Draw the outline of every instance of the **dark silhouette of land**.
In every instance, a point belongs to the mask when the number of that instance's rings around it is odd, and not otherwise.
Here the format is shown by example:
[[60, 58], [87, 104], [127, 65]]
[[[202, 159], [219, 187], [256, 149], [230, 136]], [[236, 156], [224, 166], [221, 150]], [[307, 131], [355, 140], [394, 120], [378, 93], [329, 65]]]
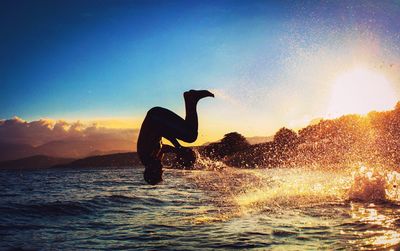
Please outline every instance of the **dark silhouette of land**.
[[13, 143], [3, 142], [0, 141], [0, 160], [2, 161], [19, 159], [20, 158], [30, 157], [35, 155], [39, 155], [39, 154], [33, 146], [26, 144], [17, 144]]
[[93, 156], [81, 159], [58, 158], [54, 157], [40, 155], [14, 160], [0, 162], [0, 170], [29, 170], [36, 169], [59, 168], [88, 168], [109, 167], [109, 168], [130, 166], [133, 167], [138, 166], [141, 164], [137, 155], [136, 152], [129, 152], [127, 153], [122, 153], [103, 155]]
[[19, 144], [6, 142], [2, 142], [0, 138], [0, 161], [6, 161], [35, 156], [37, 155], [50, 156], [62, 158], [77, 159], [86, 157], [91, 156], [109, 154], [115, 153], [126, 152], [122, 150], [116, 150], [104, 151], [96, 149], [95, 146], [101, 144], [97, 142], [78, 140], [66, 140], [52, 141], [35, 147], [27, 144]]
[[346, 115], [336, 119], [324, 120], [323, 119], [296, 132], [286, 128], [281, 128], [275, 135], [273, 141], [259, 144], [250, 145], [244, 137], [237, 133], [227, 133], [220, 142], [209, 144], [200, 150], [201, 155], [208, 157], [213, 160], [223, 161], [230, 166], [242, 168], [265, 168], [313, 165], [317, 166], [336, 165], [351, 165], [356, 163], [397, 168], [400, 166], [400, 101], [393, 110], [381, 112], [372, 111], [367, 116], [353, 115]]
[[[218, 142], [214, 142], [203, 146], [195, 147], [201, 156], [224, 162], [229, 166], [241, 168], [268, 168], [313, 165], [317, 166], [336, 165], [350, 165], [354, 163], [362, 163], [367, 165], [384, 166], [398, 168], [400, 164], [400, 101], [393, 110], [381, 112], [370, 112], [367, 116], [351, 115], [346, 115], [336, 119], [326, 120], [322, 119], [296, 132], [285, 127], [280, 129], [273, 137], [273, 141], [255, 144], [250, 144], [247, 139], [237, 132], [228, 133]], [[142, 166], [136, 153], [130, 152], [95, 156], [76, 160], [65, 158], [58, 158], [40, 155], [16, 160], [0, 162], [0, 169], [26, 169], [49, 168], [55, 167], [60, 168], [82, 168], [136, 166]], [[176, 163], [176, 157], [170, 154], [166, 154], [165, 159], [170, 167], [180, 168]], [[14, 149], [18, 149], [25, 154], [28, 147], [14, 146]]]
[[49, 168], [56, 165], [60, 165], [72, 162], [75, 159], [65, 158], [59, 158], [42, 155], [35, 155], [37, 156], [33, 156], [20, 159], [0, 162], [0, 169], [3, 170], [7, 169], [8, 170], [23, 170], [40, 169], [44, 169]]
[[128, 166], [132, 167], [140, 165], [141, 163], [138, 156], [136, 152], [129, 152], [127, 153], [121, 153], [105, 155], [86, 157], [88, 158], [79, 159], [66, 164], [52, 166], [52, 168], [87, 168], [104, 167], [108, 167], [112, 168], [117, 167], [124, 167]]

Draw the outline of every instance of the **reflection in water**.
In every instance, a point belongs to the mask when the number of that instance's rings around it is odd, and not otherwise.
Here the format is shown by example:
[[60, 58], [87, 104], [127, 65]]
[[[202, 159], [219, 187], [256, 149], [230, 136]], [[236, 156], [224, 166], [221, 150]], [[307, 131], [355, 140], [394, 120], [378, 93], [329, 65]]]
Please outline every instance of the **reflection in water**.
[[[351, 215], [353, 219], [359, 222], [369, 224], [367, 225], [371, 226], [366, 232], [360, 232], [361, 243], [353, 242], [354, 244], [358, 244], [358, 246], [369, 246], [377, 248], [387, 248], [395, 246], [400, 243], [400, 233], [397, 229], [396, 222], [399, 220], [395, 218], [393, 214], [393, 210], [385, 208], [385, 205], [376, 205], [372, 203], [368, 205], [357, 203], [351, 203]], [[386, 205], [390, 208], [395, 205]], [[398, 208], [395, 213], [399, 211]]]
[[[250, 170], [241, 170], [226, 168], [217, 174], [206, 172], [197, 173], [190, 178], [200, 188], [209, 192], [216, 192], [214, 203], [227, 210], [214, 217], [206, 219], [219, 220], [228, 220], [234, 218], [250, 217], [255, 225], [260, 216], [268, 214], [272, 218], [267, 222], [272, 228], [267, 232], [274, 233], [284, 231], [288, 235], [304, 240], [313, 237], [316, 232], [334, 236], [339, 234], [340, 240], [360, 248], [373, 249], [396, 247], [400, 244], [399, 219], [399, 186], [400, 176], [398, 172], [374, 169], [362, 166], [358, 168], [346, 168], [339, 171], [325, 170], [313, 170], [301, 168], [294, 169]], [[243, 222], [238, 228], [243, 227]]]

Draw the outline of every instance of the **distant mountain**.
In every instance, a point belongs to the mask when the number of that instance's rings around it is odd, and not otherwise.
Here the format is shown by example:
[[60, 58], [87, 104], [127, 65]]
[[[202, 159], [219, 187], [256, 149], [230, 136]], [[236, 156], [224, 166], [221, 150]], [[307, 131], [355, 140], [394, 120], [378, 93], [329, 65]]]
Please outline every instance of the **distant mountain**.
[[[66, 157], [73, 158], [81, 158], [89, 156], [104, 154], [108, 154], [112, 153], [121, 152], [121, 150], [116, 149], [112, 149], [112, 147], [107, 145], [103, 146], [103, 142], [95, 140], [62, 140], [58, 141], [52, 141], [37, 147], [36, 151], [41, 154], [52, 156]], [[126, 148], [126, 141], [122, 142], [114, 141], [115, 144]], [[122, 152], [126, 152], [126, 150], [122, 150]]]
[[94, 151], [93, 151], [87, 154], [85, 157], [95, 156], [106, 155], [121, 153], [128, 152], [125, 150], [118, 150], [106, 151], [96, 150]]
[[252, 137], [246, 137], [247, 141], [251, 144], [253, 145], [256, 144], [262, 143], [269, 142], [273, 141], [274, 136], [256, 136]]
[[65, 164], [73, 161], [75, 159], [63, 158], [57, 158], [48, 156], [40, 155], [35, 155], [37, 156], [33, 156], [20, 159], [6, 161], [0, 162], [0, 169], [24, 170], [29, 169], [42, 169], [52, 167], [50, 166]]
[[7, 160], [12, 160], [26, 157], [36, 155], [36, 151], [34, 147], [26, 144], [16, 144], [5, 142], [0, 142], [0, 161]]
[[87, 157], [82, 159], [62, 158], [53, 157], [42, 155], [37, 155], [14, 160], [4, 161], [0, 162], [0, 170], [26, 170], [35, 169], [58, 168], [80, 168], [111, 167], [115, 167], [132, 166], [141, 165], [141, 163], [136, 152], [129, 152], [125, 153], [120, 153]]
[[81, 159], [65, 164], [53, 166], [53, 168], [85, 168], [90, 167], [88, 168], [99, 167], [114, 167], [131, 166], [142, 165], [136, 152], [129, 152], [127, 153], [121, 153], [89, 157]]
[[[130, 150], [125, 150], [130, 148], [126, 141], [122, 142], [116, 140], [112, 142], [118, 146], [122, 149], [113, 149], [113, 145], [93, 140], [60, 140], [58, 141], [52, 141], [36, 147], [26, 144], [17, 144], [5, 142], [0, 142], [0, 161], [14, 160], [39, 155], [52, 156], [60, 158], [77, 159], [92, 156], [126, 152]], [[131, 146], [134, 143], [130, 142]]]

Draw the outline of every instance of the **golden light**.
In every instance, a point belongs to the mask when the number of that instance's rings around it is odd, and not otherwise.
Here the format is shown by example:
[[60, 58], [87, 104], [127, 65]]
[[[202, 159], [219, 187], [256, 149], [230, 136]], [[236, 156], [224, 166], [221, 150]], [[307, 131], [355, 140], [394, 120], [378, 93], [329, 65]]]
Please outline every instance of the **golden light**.
[[130, 129], [139, 128], [141, 124], [141, 120], [136, 118], [120, 117], [116, 117], [114, 118], [100, 118], [84, 119], [80, 120], [89, 125], [94, 124], [95, 124], [100, 127], [110, 128], [115, 129]]
[[348, 114], [359, 114], [364, 115], [373, 110], [380, 111], [393, 109], [397, 101], [396, 93], [390, 83], [383, 74], [364, 68], [357, 68], [339, 75], [334, 82], [327, 115], [328, 118], [333, 118]]

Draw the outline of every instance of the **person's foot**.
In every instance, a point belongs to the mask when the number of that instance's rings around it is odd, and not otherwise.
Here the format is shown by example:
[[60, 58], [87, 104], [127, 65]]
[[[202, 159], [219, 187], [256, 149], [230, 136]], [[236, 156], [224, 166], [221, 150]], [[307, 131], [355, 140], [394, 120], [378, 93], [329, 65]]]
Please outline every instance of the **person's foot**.
[[201, 99], [207, 97], [214, 97], [214, 94], [207, 90], [189, 90], [191, 91], [184, 92], [184, 98], [186, 101], [190, 101], [196, 103]]

